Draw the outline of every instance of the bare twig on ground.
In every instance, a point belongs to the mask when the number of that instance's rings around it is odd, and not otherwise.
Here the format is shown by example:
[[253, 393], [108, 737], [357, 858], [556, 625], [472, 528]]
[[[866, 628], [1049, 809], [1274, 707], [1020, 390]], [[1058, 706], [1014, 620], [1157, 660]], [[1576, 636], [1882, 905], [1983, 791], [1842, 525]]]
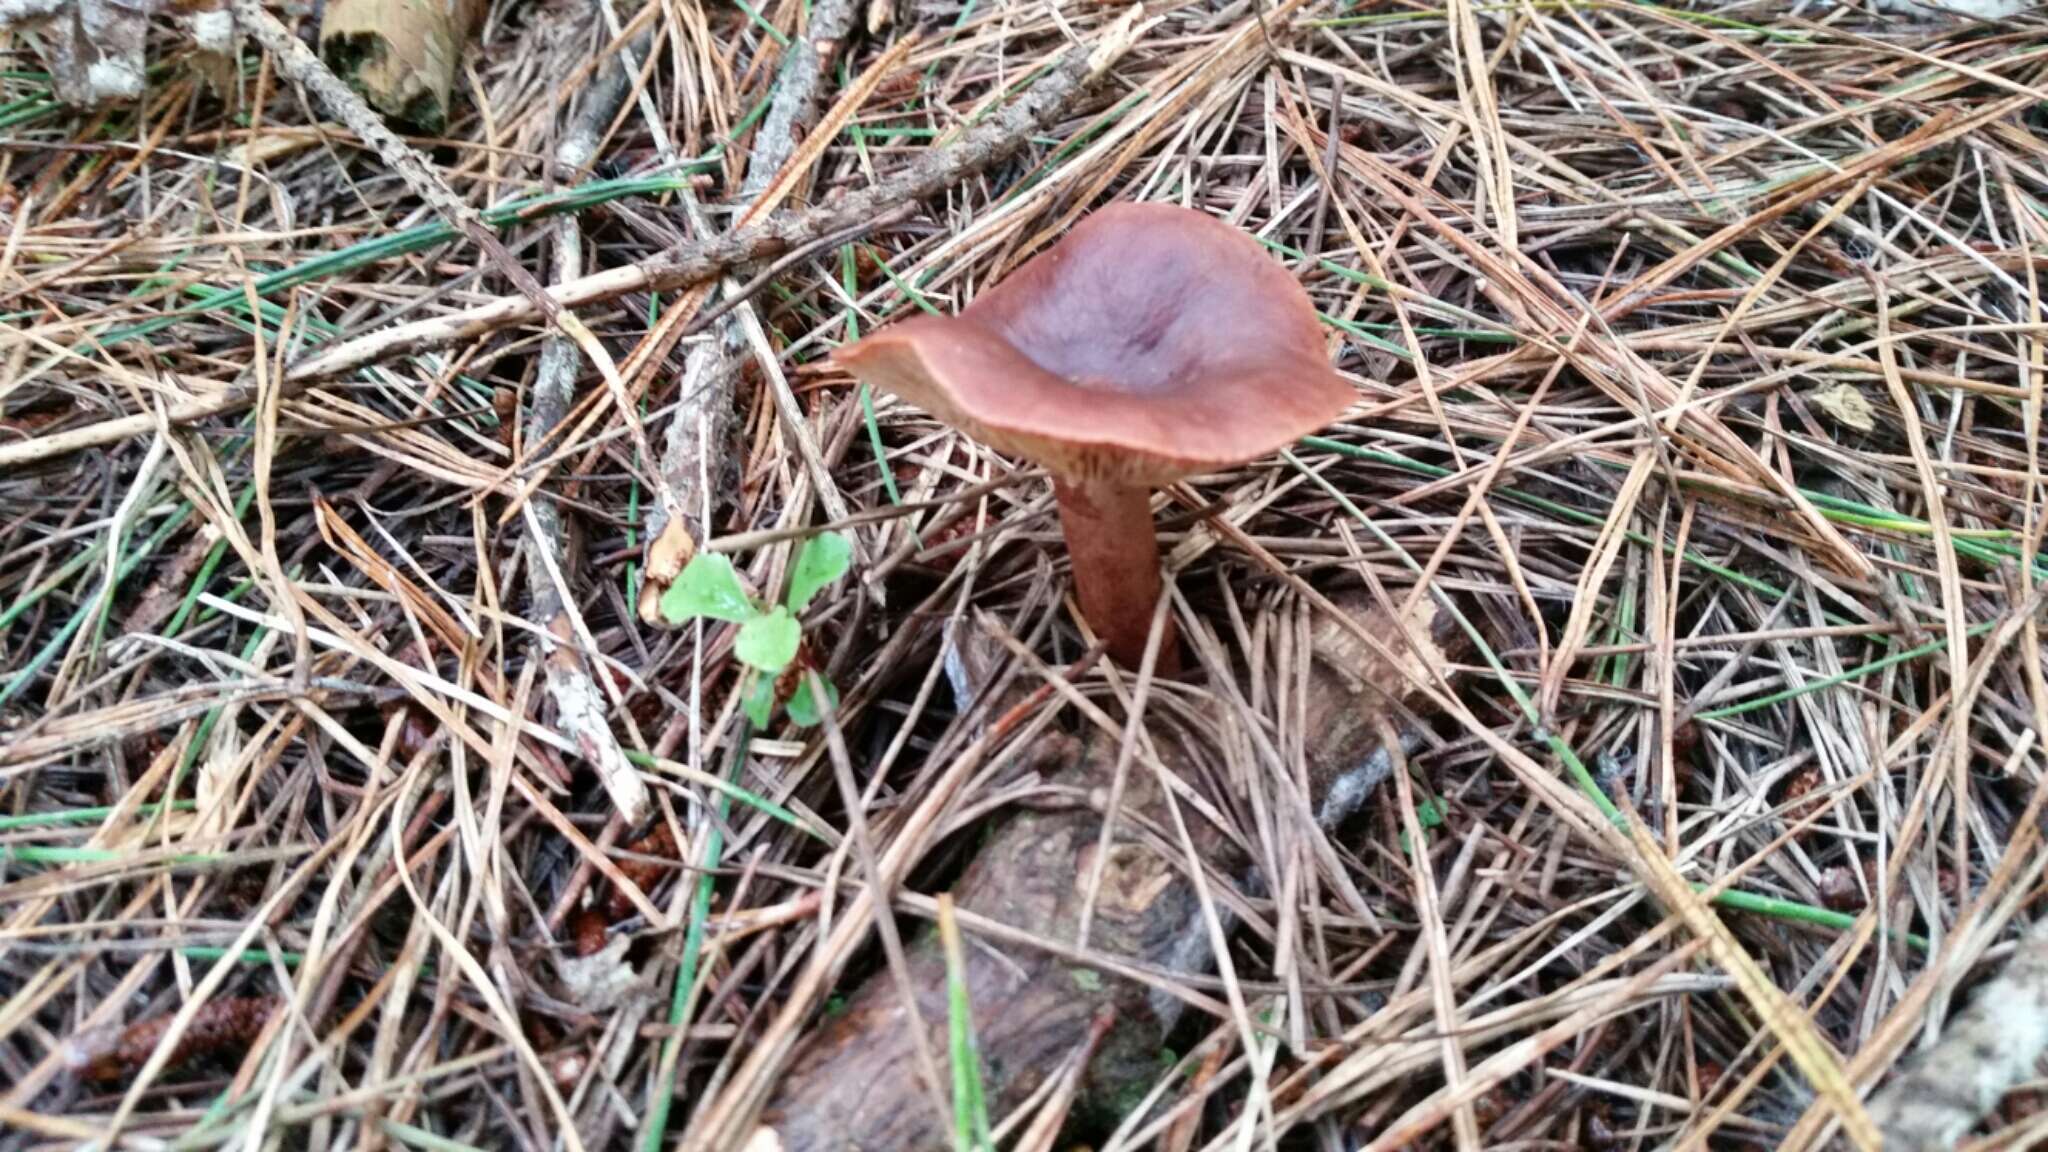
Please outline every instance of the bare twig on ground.
[[[694, 511], [704, 502], [694, 497], [700, 475], [723, 476], [733, 407], [732, 376], [749, 328], [759, 328], [750, 303], [742, 297], [718, 324], [714, 340], [692, 347], [686, 357], [679, 402], [671, 416], [659, 470], [665, 484], [678, 495], [672, 506], [665, 501], [652, 509], [647, 524], [645, 579], [638, 610], [644, 621], [659, 618], [658, 599], [709, 533], [709, 525], [694, 522]], [[820, 0], [810, 11], [807, 27], [786, 48], [770, 106], [755, 134], [739, 196], [749, 216], [788, 164], [811, 127], [822, 83], [852, 25], [855, 0]], [[702, 233], [708, 226], [693, 201], [685, 200], [693, 225]], [[777, 373], [777, 402], [789, 389]], [[844, 505], [830, 513], [835, 520], [844, 518]]]
[[[964, 132], [957, 141], [920, 157], [916, 163], [869, 188], [831, 203], [775, 217], [745, 229], [676, 248], [645, 261], [588, 275], [548, 289], [549, 298], [559, 307], [570, 308], [639, 291], [661, 291], [699, 283], [725, 271], [800, 247], [817, 236], [841, 233], [866, 221], [877, 226], [898, 218], [903, 206], [925, 199], [1015, 152], [1031, 134], [1054, 121], [1130, 48], [1136, 19], [1128, 18], [1108, 30], [1100, 40], [1072, 48], [999, 114]], [[444, 345], [540, 318], [539, 309], [524, 296], [506, 297], [431, 320], [404, 324], [338, 345], [290, 367], [287, 377], [295, 382], [325, 378], [392, 356]]]
[[[519, 296], [574, 343], [599, 371], [615, 394], [621, 389], [610, 356], [566, 304], [557, 300], [505, 247], [473, 207], [455, 194], [425, 157], [390, 131], [371, 109], [283, 24], [262, 8], [260, 0], [233, 0], [237, 23], [274, 58], [279, 73], [304, 89], [379, 153], [380, 158], [446, 222], [474, 243], [519, 291]], [[643, 455], [651, 457], [638, 422], [627, 407], [625, 425], [628, 434], [642, 441]], [[279, 386], [301, 379], [288, 374]]]
[[[582, 621], [569, 584], [569, 557], [561, 511], [551, 500], [528, 501], [524, 508], [529, 560], [526, 575], [532, 617], [545, 630], [535, 638], [535, 648], [545, 662], [547, 691], [554, 705], [556, 721], [592, 765], [622, 819], [630, 827], [642, 824], [650, 810], [649, 792], [634, 766], [627, 761], [607, 718], [618, 693], [601, 690], [581, 652], [590, 633]], [[543, 348], [533, 386], [525, 428], [525, 444], [545, 445], [571, 410], [583, 360], [569, 336], [551, 332]], [[558, 171], [575, 172], [590, 163], [602, 134], [624, 102], [631, 85], [631, 73], [616, 59], [598, 76], [565, 129], [553, 157]], [[575, 280], [583, 266], [583, 238], [579, 220], [571, 213], [551, 222], [553, 265], [556, 281]]]
[[[999, 114], [964, 132], [956, 142], [921, 157], [918, 163], [865, 190], [825, 205], [773, 217], [749, 228], [682, 245], [647, 260], [591, 274], [549, 287], [544, 293], [552, 309], [572, 309], [634, 292], [661, 291], [703, 282], [722, 273], [802, 247], [816, 237], [843, 234], [861, 226], [882, 227], [906, 216], [909, 206], [1012, 154], [1029, 136], [1059, 118], [1131, 45], [1136, 23], [1128, 19], [1112, 28], [1101, 40], [1071, 49]], [[405, 323], [338, 344], [288, 366], [283, 383], [287, 391], [354, 370], [386, 358], [442, 346], [542, 318], [542, 309], [525, 295], [515, 295], [426, 320]], [[124, 440], [156, 427], [155, 415], [138, 415], [0, 447], [0, 468], [14, 467]], [[174, 424], [240, 411], [253, 401], [253, 391], [237, 384], [207, 398], [171, 405], [166, 417]]]
[[1869, 1114], [1884, 1134], [1888, 1152], [1949, 1152], [2017, 1086], [2038, 1076], [2037, 1062], [2048, 1049], [2048, 919], [2041, 919], [2020, 938], [2002, 973], [1975, 992], [1971, 1005], [1952, 1019], [1938, 1043], [1914, 1056], [1909, 1071], [1884, 1086], [1869, 1102]]

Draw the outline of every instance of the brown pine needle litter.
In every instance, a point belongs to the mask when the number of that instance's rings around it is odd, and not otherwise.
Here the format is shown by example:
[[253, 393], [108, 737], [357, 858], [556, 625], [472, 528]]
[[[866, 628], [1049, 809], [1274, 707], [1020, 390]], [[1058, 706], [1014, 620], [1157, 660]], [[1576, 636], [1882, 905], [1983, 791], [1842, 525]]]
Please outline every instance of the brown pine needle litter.
[[[232, 58], [189, 17], [150, 25], [140, 94], [72, 108], [89, 84], [45, 64], [60, 4], [1, 5], [0, 204], [0, 1147], [618, 1148], [1425, 1149], [2018, 1148], [2041, 1142], [2048, 1007], [2044, 885], [2044, 275], [2048, 246], [2048, 17], [1980, 5], [1289, 0], [1047, 4], [1008, 0], [547, 1], [491, 5], [447, 83], [438, 135], [378, 117], [318, 60], [316, 16], [244, 0]], [[1190, 206], [1255, 236], [1309, 291], [1355, 403], [1337, 423], [1275, 455], [1163, 490], [1154, 506], [1186, 675], [1117, 667], [1075, 612], [1049, 477], [848, 378], [827, 354], [897, 318], [956, 311], [1101, 205], [1131, 199]], [[757, 728], [735, 625], [664, 620], [660, 604], [693, 556], [726, 557], [749, 595], [777, 605], [824, 533], [848, 542], [852, 567], [801, 612], [801, 648]]]

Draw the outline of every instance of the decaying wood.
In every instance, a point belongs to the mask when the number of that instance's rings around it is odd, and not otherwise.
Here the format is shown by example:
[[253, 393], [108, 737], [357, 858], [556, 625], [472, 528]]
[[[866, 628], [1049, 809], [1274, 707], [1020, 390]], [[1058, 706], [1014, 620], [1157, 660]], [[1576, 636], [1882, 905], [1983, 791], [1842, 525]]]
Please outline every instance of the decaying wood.
[[429, 4], [412, 0], [328, 0], [322, 16], [319, 41], [321, 54], [333, 69], [379, 111], [395, 119], [437, 131], [448, 119], [450, 97], [466, 46], [484, 7], [478, 0], [441, 0]]
[[[1095, 1049], [1083, 1086], [1083, 1108], [1102, 1108], [1156, 1076], [1158, 1047], [1185, 1007], [1181, 1000], [1145, 983], [1097, 971], [1042, 950], [973, 939], [973, 920], [962, 920], [970, 935], [964, 963], [991, 1114], [1002, 1115], [1026, 1100], [1084, 1044], [1102, 1015], [1115, 1018]], [[788, 1152], [947, 1147], [950, 1117], [936, 1116], [914, 1076], [905, 1012], [891, 980], [877, 977], [856, 990], [845, 1010], [823, 1022], [799, 1049], [748, 1148]], [[1101, 804], [1115, 776], [1120, 741], [1096, 734], [1075, 744], [1064, 765], [1050, 773], [1051, 789], [1090, 801], [1018, 812], [985, 844], [951, 893], [958, 908], [1026, 935], [1070, 945], [1076, 937], [1102, 826]], [[1187, 975], [1207, 968], [1212, 956], [1200, 901], [1174, 837], [1175, 818], [1156, 774], [1133, 767], [1127, 779], [1087, 939], [1090, 950], [1167, 973]], [[1335, 823], [1385, 774], [1389, 760], [1374, 727], [1382, 719], [1403, 723], [1419, 671], [1390, 668], [1336, 621], [1320, 620], [1312, 633], [1317, 657], [1305, 704], [1310, 797], [1320, 823]], [[933, 1045], [944, 1050], [948, 1015], [946, 963], [935, 934], [910, 949], [909, 966]], [[1229, 877], [1243, 867], [1227, 835], [1192, 812], [1180, 805], [1196, 855]], [[1162, 723], [1147, 726], [1163, 764], [1219, 804], [1178, 729]], [[1341, 605], [1377, 636], [1400, 635], [1389, 615], [1358, 597]], [[1413, 633], [1441, 646], [1451, 639], [1448, 618], [1424, 604]], [[1403, 657], [1441, 663], [1442, 650]]]

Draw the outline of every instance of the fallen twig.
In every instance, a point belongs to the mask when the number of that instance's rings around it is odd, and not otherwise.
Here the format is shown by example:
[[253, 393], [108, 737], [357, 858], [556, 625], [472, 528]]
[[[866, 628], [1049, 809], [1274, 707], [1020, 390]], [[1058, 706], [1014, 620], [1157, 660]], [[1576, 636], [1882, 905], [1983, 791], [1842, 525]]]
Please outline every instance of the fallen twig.
[[1977, 991], [1970, 1006], [1954, 1018], [1938, 1043], [1918, 1055], [1909, 1070], [1871, 1097], [1868, 1113], [1885, 1137], [1885, 1147], [1893, 1152], [1948, 1152], [1986, 1116], [2011, 1089], [2036, 1076], [2035, 1063], [2048, 1047], [2048, 919], [2041, 919], [2026, 932], [2001, 975]]
[[[609, 700], [577, 650], [589, 635], [567, 585], [567, 556], [560, 510], [549, 500], [535, 500], [524, 505], [529, 565], [526, 573], [531, 612], [544, 631], [534, 642], [546, 665], [546, 687], [555, 709], [555, 718], [596, 771], [621, 818], [631, 825], [643, 823], [651, 807], [647, 787], [620, 747], [608, 719], [608, 704], [618, 704], [615, 691]], [[543, 349], [532, 392], [524, 438], [527, 445], [544, 445], [570, 411], [581, 361], [569, 336], [551, 333]], [[588, 163], [605, 128], [620, 108], [631, 86], [631, 75], [622, 62], [614, 60], [591, 88], [558, 145], [554, 159], [559, 169], [575, 170]], [[579, 219], [571, 213], [552, 222], [553, 264], [558, 280], [575, 279], [584, 262]]]
[[[819, 236], [883, 226], [902, 217], [905, 208], [1010, 155], [1034, 133], [1054, 123], [1132, 45], [1137, 33], [1135, 10], [1094, 42], [1070, 49], [1006, 109], [892, 177], [835, 202], [771, 218], [753, 226], [676, 247], [647, 260], [574, 278], [547, 288], [543, 294], [552, 308], [571, 309], [641, 291], [664, 291], [701, 282], [740, 266], [776, 257]], [[436, 348], [542, 318], [542, 308], [525, 295], [512, 295], [443, 315], [397, 325], [342, 342], [288, 366], [280, 385], [287, 395], [314, 382], [350, 372], [386, 358]], [[17, 467], [87, 448], [114, 444], [157, 427], [157, 415], [143, 414], [113, 419], [63, 433], [0, 446], [0, 468]], [[164, 420], [176, 425], [246, 409], [256, 397], [253, 388], [237, 384], [211, 396], [165, 407]]]
[[[661, 501], [650, 511], [643, 582], [638, 610], [644, 621], [658, 618], [658, 599], [709, 533], [709, 525], [695, 522], [694, 511], [702, 504], [699, 477], [722, 471], [715, 463], [726, 443], [732, 415], [732, 371], [745, 343], [745, 326], [758, 326], [746, 296], [729, 283], [725, 287], [731, 310], [720, 320], [716, 339], [693, 347], [687, 355], [680, 400], [670, 422], [659, 470], [662, 484], [677, 495], [673, 506]], [[821, 0], [811, 12], [808, 26], [787, 48], [768, 112], [756, 133], [740, 195], [746, 206], [741, 223], [780, 202], [767, 196], [771, 189], [786, 190], [790, 182], [778, 179], [809, 128], [826, 69], [852, 25], [854, 0]], [[684, 200], [694, 225], [702, 227], [702, 218], [692, 200]], [[655, 356], [664, 353], [662, 334], [653, 334]], [[789, 388], [782, 379], [777, 390], [778, 403]], [[844, 506], [830, 512], [835, 520], [844, 519]], [[681, 319], [690, 308], [671, 313]]]

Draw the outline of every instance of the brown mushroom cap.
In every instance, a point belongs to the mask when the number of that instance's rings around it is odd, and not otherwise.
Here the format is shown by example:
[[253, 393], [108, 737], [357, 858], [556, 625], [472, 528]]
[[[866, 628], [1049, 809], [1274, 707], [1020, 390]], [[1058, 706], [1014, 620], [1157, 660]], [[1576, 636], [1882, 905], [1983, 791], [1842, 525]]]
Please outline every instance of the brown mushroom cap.
[[1256, 458], [1330, 423], [1355, 399], [1354, 390], [1328, 366], [1321, 327], [1304, 289], [1253, 238], [1202, 213], [1170, 205], [1123, 203], [1095, 211], [1057, 244], [981, 294], [956, 317], [923, 316], [897, 323], [834, 354], [849, 371], [1002, 451], [1033, 460], [1074, 480], [1156, 485]]

